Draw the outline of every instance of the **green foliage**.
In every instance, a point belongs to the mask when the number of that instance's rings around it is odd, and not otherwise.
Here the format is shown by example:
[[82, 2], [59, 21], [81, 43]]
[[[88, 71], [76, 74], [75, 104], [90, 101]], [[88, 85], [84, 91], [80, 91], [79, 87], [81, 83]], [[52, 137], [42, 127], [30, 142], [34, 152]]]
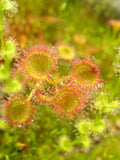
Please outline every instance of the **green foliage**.
[[8, 40], [5, 44], [4, 48], [2, 48], [1, 53], [2, 58], [6, 59], [10, 59], [10, 60], [14, 58], [15, 58], [16, 49], [14, 41], [10, 40]]
[[0, 119], [0, 130], [6, 130], [7, 124], [5, 122], [4, 123], [2, 119]]
[[104, 120], [100, 119], [101, 120], [96, 120], [92, 125], [92, 131], [98, 134], [102, 134], [104, 132], [106, 125]]
[[7, 80], [9, 78], [9, 74], [6, 70], [5, 66], [3, 65], [1, 65], [0, 68], [0, 81]]
[[5, 84], [3, 88], [2, 89], [3, 92], [6, 93], [10, 94], [18, 92], [22, 89], [22, 87], [18, 81], [17, 80], [13, 80], [9, 83]]
[[86, 134], [91, 131], [92, 123], [87, 121], [82, 121], [78, 123], [77, 128], [80, 134], [84, 134], [82, 135]]
[[9, 94], [20, 91], [21, 90], [21, 86], [19, 82], [16, 80], [12, 80], [12, 82], [9, 81], [11, 81], [10, 72], [10, 66], [11, 62], [16, 55], [16, 49], [15, 42], [13, 40], [9, 40], [9, 38], [4, 44], [3, 33], [3, 19], [4, 11], [7, 10], [12, 10], [17, 6], [16, 2], [11, 1], [7, 0], [4, 0], [0, 1], [0, 31], [1, 47], [1, 53], [0, 55], [3, 60], [4, 58], [5, 64], [0, 66], [0, 81], [3, 81], [5, 83], [2, 89], [3, 92]]
[[61, 138], [60, 136], [59, 144], [60, 148], [64, 151], [66, 152], [70, 152], [72, 149], [71, 143], [68, 137], [66, 136], [62, 136]]
[[95, 107], [99, 109], [102, 113], [105, 112], [103, 113], [108, 113], [112, 114], [113, 113], [114, 115], [115, 111], [119, 110], [119, 101], [117, 100], [111, 100], [111, 97], [109, 96], [105, 93], [101, 93], [100, 96], [99, 100], [95, 102]]
[[106, 127], [105, 122], [105, 121], [101, 119], [98, 119], [93, 122], [91, 121], [92, 122], [86, 121], [80, 121], [77, 125], [77, 129], [81, 135], [86, 135], [90, 133], [94, 133], [101, 134], [103, 133]]
[[88, 149], [90, 145], [91, 141], [90, 143], [90, 138], [86, 135], [82, 135], [76, 140], [79, 142], [76, 142], [80, 144], [86, 149]]
[[[115, 127], [115, 117], [110, 117], [112, 114], [118, 116], [119, 112], [119, 90], [120, 86], [119, 75], [119, 54], [114, 62], [114, 67], [118, 80], [116, 80], [112, 64], [115, 58], [116, 52], [112, 47], [119, 45], [119, 33], [114, 34], [113, 31], [107, 23], [106, 18], [113, 18], [116, 12], [113, 12], [114, 8], [107, 4], [110, 1], [100, 1], [86, 0], [76, 1], [68, 0], [70, 1], [44, 0], [36, 0], [33, 4], [32, 0], [28, 1], [25, 0], [17, 2], [20, 4], [20, 21], [23, 23], [19, 23], [19, 18], [14, 20], [12, 25], [21, 30], [16, 29], [13, 31], [18, 33], [16, 37], [19, 42], [22, 36], [28, 38], [27, 46], [34, 44], [38, 41], [38, 39], [50, 43], [55, 44], [59, 42], [65, 42], [76, 49], [78, 54], [77, 55], [80, 59], [84, 59], [86, 57], [86, 53], [90, 53], [89, 57], [95, 56], [95, 60], [100, 67], [104, 85], [105, 93], [101, 88], [102, 94], [97, 89], [95, 94], [92, 89], [88, 94], [90, 96], [86, 107], [76, 120], [71, 122], [67, 119], [63, 117], [63, 119], [55, 113], [48, 106], [39, 104], [36, 100], [35, 94], [35, 90], [43, 88], [42, 83], [35, 85], [36, 82], [29, 82], [23, 70], [20, 72], [20, 82], [24, 84], [21, 86], [18, 81], [14, 79], [12, 74], [10, 71], [10, 66], [16, 56], [16, 47], [15, 42], [11, 40], [3, 41], [3, 26], [1, 22], [0, 23], [1, 49], [1, 56], [5, 63], [0, 66], [0, 80], [3, 84], [2, 91], [10, 95], [23, 89], [24, 93], [22, 93], [25, 98], [26, 99], [34, 101], [35, 114], [30, 125], [25, 127], [19, 126], [21, 128], [12, 127], [0, 120], [0, 136], [2, 137], [0, 141], [0, 159], [11, 160], [36, 160], [41, 159], [46, 160], [53, 159], [57, 160], [86, 159], [92, 160], [101, 159], [109, 159], [118, 160], [120, 156], [119, 151], [119, 137], [116, 138], [109, 136], [110, 130], [118, 132]], [[58, 69], [54, 75], [50, 80], [57, 80], [56, 86], [60, 88], [65, 81], [64, 77], [61, 81], [60, 77], [68, 75], [72, 67], [69, 62], [59, 59]], [[2, 11], [13, 11], [15, 6], [11, 0], [5, 0], [0, 2], [4, 6], [0, 7], [0, 16], [2, 17]], [[34, 21], [35, 15], [39, 15], [36, 21]], [[58, 20], [54, 20], [50, 17], [54, 17]], [[80, 37], [85, 37], [86, 41], [85, 41]], [[77, 33], [77, 40], [74, 38]], [[29, 21], [33, 23], [33, 25], [29, 24]], [[49, 91], [49, 86], [45, 89]], [[24, 32], [25, 28], [29, 30]], [[21, 43], [24, 43], [24, 37]], [[50, 92], [46, 92], [45, 96]], [[101, 137], [105, 134], [105, 138]], [[89, 150], [89, 154], [85, 152]], [[67, 81], [70, 81], [69, 76]], [[29, 85], [31, 88], [27, 89]], [[77, 130], [75, 127], [77, 123]], [[115, 87], [112, 86], [116, 83]], [[50, 100], [48, 96], [48, 102]], [[113, 148], [117, 148], [114, 151]], [[0, 21], [3, 20], [1, 17]]]
[[12, 10], [13, 6], [12, 2], [9, 0], [3, 0], [2, 2], [1, 0], [3, 10]]

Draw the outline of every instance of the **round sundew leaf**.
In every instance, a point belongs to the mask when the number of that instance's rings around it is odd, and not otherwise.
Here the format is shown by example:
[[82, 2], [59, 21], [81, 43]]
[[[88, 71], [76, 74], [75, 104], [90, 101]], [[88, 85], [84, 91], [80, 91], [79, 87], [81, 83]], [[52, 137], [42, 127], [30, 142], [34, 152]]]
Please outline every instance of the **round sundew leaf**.
[[54, 67], [53, 63], [54, 63], [52, 58], [48, 55], [45, 53], [39, 52], [35, 52], [37, 53], [33, 53], [29, 55], [28, 56], [25, 63], [25, 66], [28, 73], [29, 74], [36, 79], [40, 79], [41, 77], [40, 75], [42, 74], [43, 75], [52, 71], [53, 69], [53, 65]]
[[84, 135], [85, 134], [89, 133], [91, 130], [92, 123], [87, 121], [83, 121], [79, 122], [77, 126], [79, 133]]
[[93, 123], [92, 128], [92, 129], [95, 133], [102, 134], [104, 132], [106, 125], [105, 126], [105, 121], [101, 119]]
[[70, 89], [67, 88], [66, 90], [66, 88], [56, 94], [55, 98], [54, 99], [55, 104], [54, 102], [54, 104], [56, 108], [57, 109], [61, 111], [61, 113], [73, 113], [79, 106], [79, 97], [74, 90]]
[[78, 82], [87, 86], [92, 86], [96, 85], [96, 84], [99, 80], [99, 74], [98, 70], [95, 65], [96, 64], [90, 63], [92, 62], [85, 60], [87, 61], [83, 60], [84, 61], [80, 60], [77, 64], [73, 66], [72, 71], [72, 75]]
[[72, 151], [72, 147], [69, 137], [68, 137], [65, 135], [64, 135], [60, 137], [59, 144], [60, 148], [64, 151], [68, 152]]
[[14, 41], [8, 40], [5, 44], [4, 50], [3, 48], [2, 51], [2, 57], [4, 58], [13, 59], [15, 56], [16, 51], [16, 47], [14, 43]]
[[70, 60], [74, 59], [75, 55], [75, 51], [69, 46], [67, 45], [59, 45], [58, 48], [58, 53], [60, 57], [66, 60]]
[[33, 112], [33, 109], [30, 103], [30, 102], [27, 101], [21, 97], [15, 97], [11, 99], [10, 99], [7, 104], [6, 107], [6, 113], [7, 117], [10, 122], [10, 123], [15, 124], [23, 124], [30, 120], [31, 117]]
[[89, 136], [85, 134], [83, 135], [82, 135], [78, 138], [77, 143], [78, 141], [78, 145], [79, 143], [82, 144], [85, 149], [89, 148], [91, 142], [89, 137], [87, 137]]

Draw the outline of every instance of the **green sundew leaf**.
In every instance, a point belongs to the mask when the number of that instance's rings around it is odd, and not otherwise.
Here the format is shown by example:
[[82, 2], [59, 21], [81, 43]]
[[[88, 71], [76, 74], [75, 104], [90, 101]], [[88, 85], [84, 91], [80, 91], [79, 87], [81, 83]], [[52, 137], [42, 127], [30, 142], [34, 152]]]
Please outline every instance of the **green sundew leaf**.
[[115, 100], [113, 101], [111, 101], [105, 109], [106, 114], [107, 113], [111, 113], [112, 111], [116, 111], [118, 109], [119, 105], [119, 101]]
[[102, 134], [104, 131], [106, 126], [104, 120], [100, 119], [100, 120], [94, 122], [92, 126], [92, 130], [96, 133], [98, 134]]
[[9, 0], [4, 0], [3, 2], [2, 0], [3, 9], [6, 10], [12, 10], [13, 6], [13, 3]]
[[2, 65], [0, 68], [0, 81], [7, 80], [9, 77], [9, 72], [7, 72], [5, 66]]
[[5, 85], [6, 86], [2, 88], [4, 89], [2, 89], [4, 93], [8, 93], [9, 94], [19, 92], [21, 89], [22, 88], [20, 83], [16, 80], [14, 80], [10, 83]]
[[105, 95], [104, 98], [102, 95], [100, 99], [101, 100], [96, 101], [95, 103], [95, 107], [101, 111], [106, 113], [110, 113], [114, 112], [118, 109], [119, 105], [120, 102], [116, 100], [112, 100], [112, 101], [108, 99], [110, 98]]
[[119, 105], [120, 102], [117, 100], [112, 100], [111, 97], [110, 98], [107, 94], [103, 93], [102, 95], [101, 93], [99, 100], [95, 102], [95, 106], [98, 110], [99, 108], [99, 111], [107, 113], [113, 113], [111, 112], [116, 113], [114, 112], [118, 109]]
[[88, 136], [86, 135], [82, 135], [76, 140], [78, 140], [77, 143], [82, 145], [85, 149], [89, 148], [91, 142]]
[[103, 100], [99, 100], [95, 102], [95, 107], [101, 111], [104, 112], [108, 105], [108, 101], [105, 99]]
[[90, 132], [91, 130], [92, 123], [91, 122], [83, 121], [81, 122], [79, 122], [77, 127], [80, 134], [84, 135]]
[[67, 135], [62, 135], [64, 136], [61, 136], [59, 141], [59, 145], [62, 150], [66, 152], [71, 152], [72, 150], [71, 142], [70, 141], [69, 137], [65, 136]]
[[3, 58], [13, 59], [15, 56], [16, 48], [14, 42], [14, 41], [9, 40], [5, 43], [5, 47], [2, 49], [1, 53], [2, 52], [1, 54]]

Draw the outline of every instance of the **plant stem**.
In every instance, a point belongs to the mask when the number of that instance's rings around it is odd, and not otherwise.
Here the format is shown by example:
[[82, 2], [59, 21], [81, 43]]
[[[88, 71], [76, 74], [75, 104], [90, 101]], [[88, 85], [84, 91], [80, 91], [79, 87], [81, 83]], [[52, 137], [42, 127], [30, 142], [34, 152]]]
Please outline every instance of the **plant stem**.
[[49, 96], [44, 95], [40, 95], [40, 99], [44, 101], [48, 102], [52, 99], [48, 97]]
[[57, 84], [62, 84], [60, 83], [66, 81], [67, 78], [70, 78], [70, 76], [66, 75], [68, 76], [64, 76], [64, 77], [51, 80], [48, 80], [48, 82], [53, 83], [53, 82]]
[[4, 44], [3, 33], [3, 12], [2, 3], [0, 1], [0, 34], [1, 44], [2, 50], [4, 48]]
[[5, 64], [6, 72], [8, 72], [9, 74], [9, 76], [6, 82], [7, 82], [8, 86], [10, 84], [10, 63], [11, 61], [7, 58], [5, 58]]
[[40, 80], [41, 81], [38, 81], [35, 85], [35, 86], [31, 91], [27, 99], [27, 101], [30, 101], [32, 97], [36, 90], [36, 88], [40, 87], [41, 85], [42, 87], [43, 81], [43, 80], [47, 78], [48, 77], [42, 76]]
[[36, 88], [40, 86], [42, 84], [39, 82], [37, 82], [35, 86], [30, 93], [27, 99], [27, 101], [30, 101], [32, 97], [36, 90]]
[[[2, 1], [0, 1], [0, 37], [1, 45], [1, 49], [4, 49], [4, 44], [3, 31], [3, 15], [4, 11], [3, 10]], [[6, 72], [8, 72], [9, 74], [9, 76], [6, 82], [8, 86], [10, 84], [10, 61], [11, 63], [10, 59], [6, 58], [3, 60], [5, 60], [5, 64]]]

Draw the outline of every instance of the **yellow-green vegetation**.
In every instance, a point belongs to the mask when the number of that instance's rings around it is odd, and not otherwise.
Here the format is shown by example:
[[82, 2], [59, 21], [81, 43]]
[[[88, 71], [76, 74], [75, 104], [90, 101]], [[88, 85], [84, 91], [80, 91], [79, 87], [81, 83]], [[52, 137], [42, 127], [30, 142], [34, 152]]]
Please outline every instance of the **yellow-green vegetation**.
[[14, 0], [1, 0], [0, 3], [0, 160], [80, 160], [120, 160], [120, 154], [119, 150], [120, 146], [120, 73], [120, 50], [119, 45], [120, 33], [119, 11], [120, 5], [117, 1], [105, 0], [34, 0]]

